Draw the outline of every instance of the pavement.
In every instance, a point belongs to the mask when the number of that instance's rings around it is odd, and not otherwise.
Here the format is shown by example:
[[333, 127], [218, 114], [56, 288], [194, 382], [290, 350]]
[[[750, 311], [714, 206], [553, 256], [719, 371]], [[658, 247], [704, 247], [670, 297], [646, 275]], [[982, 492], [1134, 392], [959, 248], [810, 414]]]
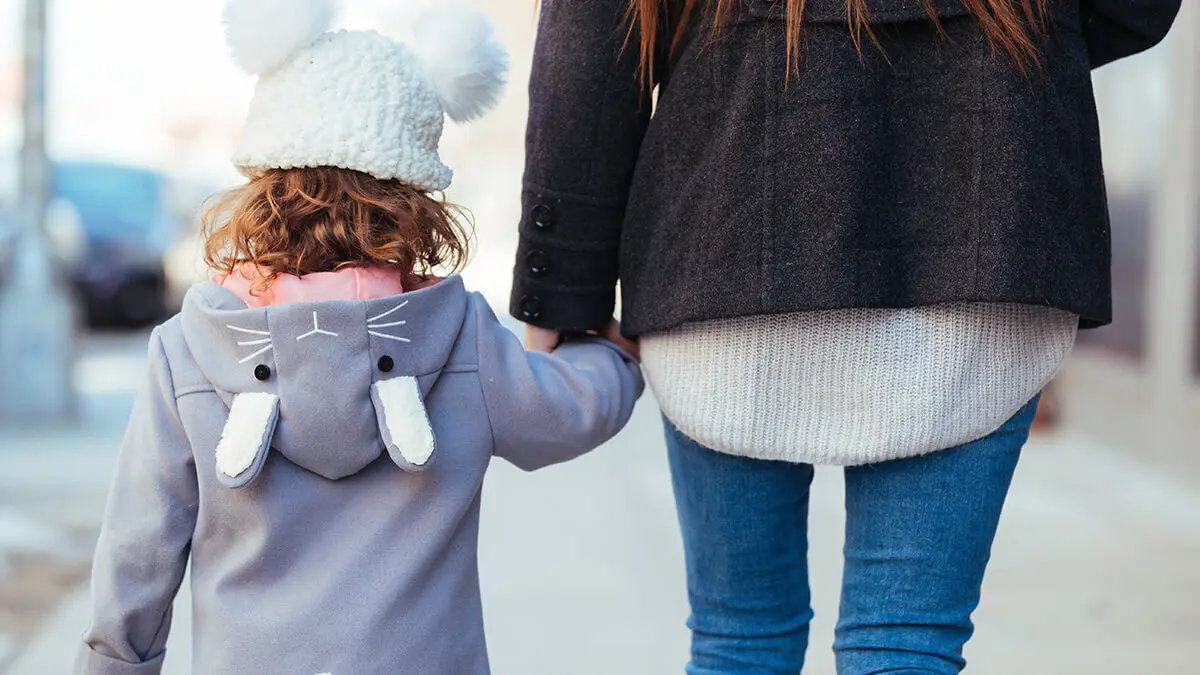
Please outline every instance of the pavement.
[[[978, 635], [966, 648], [971, 671], [977, 675], [1048, 674], [1129, 675], [1196, 675], [1200, 667], [1200, 493], [1130, 456], [1081, 435], [1034, 438], [1023, 458], [998, 537], [981, 607], [976, 615]], [[486, 616], [494, 673], [521, 675], [647, 675], [682, 671], [688, 640], [681, 553], [656, 406], [649, 396], [641, 403], [630, 426], [606, 446], [575, 462], [529, 475], [496, 461], [486, 483], [480, 557]], [[76, 372], [83, 393], [82, 424], [48, 433], [0, 427], [0, 505], [42, 522], [71, 528], [96, 525], [122, 427], [143, 363], [144, 335], [88, 339]], [[831, 643], [840, 574], [842, 486], [837, 469], [818, 470], [810, 515], [811, 571], [816, 612], [807, 674], [833, 675]], [[3, 675], [65, 675], [89, 616], [86, 587], [73, 593]], [[189, 674], [189, 598], [185, 585], [177, 604], [165, 675]]]

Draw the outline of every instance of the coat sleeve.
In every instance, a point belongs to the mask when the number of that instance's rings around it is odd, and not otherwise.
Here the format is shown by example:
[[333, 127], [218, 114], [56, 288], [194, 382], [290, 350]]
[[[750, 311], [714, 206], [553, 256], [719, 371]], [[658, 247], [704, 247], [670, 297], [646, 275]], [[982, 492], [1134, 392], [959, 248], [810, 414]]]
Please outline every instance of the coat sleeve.
[[1081, 4], [1082, 29], [1093, 68], [1097, 68], [1113, 61], [1133, 55], [1149, 49], [1163, 40], [1170, 29], [1181, 7], [1182, 0], [1084, 0]]
[[625, 426], [644, 387], [640, 367], [633, 358], [612, 344], [598, 339], [583, 339], [564, 344], [552, 354], [525, 351], [517, 337], [500, 323], [485, 304], [478, 312], [479, 375], [493, 437], [494, 453], [527, 471], [570, 460], [597, 447], [612, 437]]
[[176, 407], [172, 379], [158, 330], [151, 337], [149, 376], [138, 395], [118, 460], [94, 560], [92, 582], [93, 615], [76, 662], [75, 675], [157, 675], [161, 671], [174, 599], [184, 574], [198, 509], [198, 488], [193, 456]]
[[618, 248], [632, 174], [651, 114], [652, 96], [638, 78], [638, 43], [635, 35], [626, 46], [628, 0], [545, 0], [541, 12], [531, 74], [520, 236], [509, 312], [522, 322], [563, 331], [585, 331], [600, 327], [612, 317], [618, 273]]

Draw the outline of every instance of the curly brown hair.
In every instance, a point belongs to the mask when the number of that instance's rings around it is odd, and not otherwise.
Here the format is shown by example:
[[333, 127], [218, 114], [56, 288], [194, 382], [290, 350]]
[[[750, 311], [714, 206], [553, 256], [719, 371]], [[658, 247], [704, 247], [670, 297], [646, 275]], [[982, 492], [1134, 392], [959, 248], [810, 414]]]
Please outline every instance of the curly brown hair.
[[243, 186], [215, 195], [205, 206], [202, 216], [205, 240], [205, 262], [216, 271], [231, 274], [240, 266], [256, 266], [262, 276], [254, 282], [254, 292], [265, 290], [278, 274], [300, 275], [334, 271], [349, 267], [385, 267], [401, 271], [404, 286], [416, 285], [437, 268], [451, 272], [461, 269], [467, 259], [472, 231], [470, 216], [464, 209], [396, 180], [381, 180], [357, 171], [332, 167], [272, 169]]

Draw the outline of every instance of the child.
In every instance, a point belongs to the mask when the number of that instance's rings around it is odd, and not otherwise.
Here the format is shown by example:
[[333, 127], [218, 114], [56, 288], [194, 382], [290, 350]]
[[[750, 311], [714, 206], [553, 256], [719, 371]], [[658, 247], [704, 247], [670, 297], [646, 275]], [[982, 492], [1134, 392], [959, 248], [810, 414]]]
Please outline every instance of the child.
[[478, 295], [465, 292], [460, 277], [429, 277], [432, 266], [461, 264], [466, 244], [451, 207], [429, 195], [448, 186], [452, 174], [436, 153], [445, 114], [462, 122], [486, 112], [500, 95], [507, 59], [480, 13], [443, 5], [418, 19], [411, 47], [372, 32], [325, 32], [332, 13], [328, 0], [234, 0], [225, 14], [236, 60], [260, 78], [235, 164], [251, 181], [222, 199], [209, 214], [208, 260], [225, 274], [190, 290], [181, 313], [156, 330], [151, 339], [149, 380], [138, 398], [122, 450], [93, 567], [94, 617], [75, 667], [79, 675], [153, 675], [162, 668], [174, 597], [190, 559], [194, 609], [194, 673], [201, 675], [474, 675], [488, 672], [476, 561], [480, 489], [492, 454], [530, 470], [573, 458], [610, 438], [625, 424], [642, 389], [639, 367], [629, 353], [593, 336], [569, 341], [551, 355], [525, 352]]

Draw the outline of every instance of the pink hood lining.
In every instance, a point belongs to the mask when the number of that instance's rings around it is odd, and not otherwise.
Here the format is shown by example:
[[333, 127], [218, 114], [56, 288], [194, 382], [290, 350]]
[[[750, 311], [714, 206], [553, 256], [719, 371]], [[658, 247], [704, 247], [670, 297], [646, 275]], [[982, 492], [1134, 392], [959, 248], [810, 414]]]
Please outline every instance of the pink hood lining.
[[229, 275], [221, 274], [214, 275], [211, 280], [237, 295], [250, 308], [258, 308], [290, 302], [319, 302], [345, 300], [368, 300], [399, 295], [408, 290], [417, 290], [438, 282], [440, 278], [430, 277], [416, 288], [404, 289], [401, 272], [393, 269], [370, 267], [349, 267], [338, 271], [314, 273], [301, 276], [279, 274], [265, 291], [253, 291], [252, 286], [260, 277], [260, 272], [256, 269], [250, 274], [240, 269]]

